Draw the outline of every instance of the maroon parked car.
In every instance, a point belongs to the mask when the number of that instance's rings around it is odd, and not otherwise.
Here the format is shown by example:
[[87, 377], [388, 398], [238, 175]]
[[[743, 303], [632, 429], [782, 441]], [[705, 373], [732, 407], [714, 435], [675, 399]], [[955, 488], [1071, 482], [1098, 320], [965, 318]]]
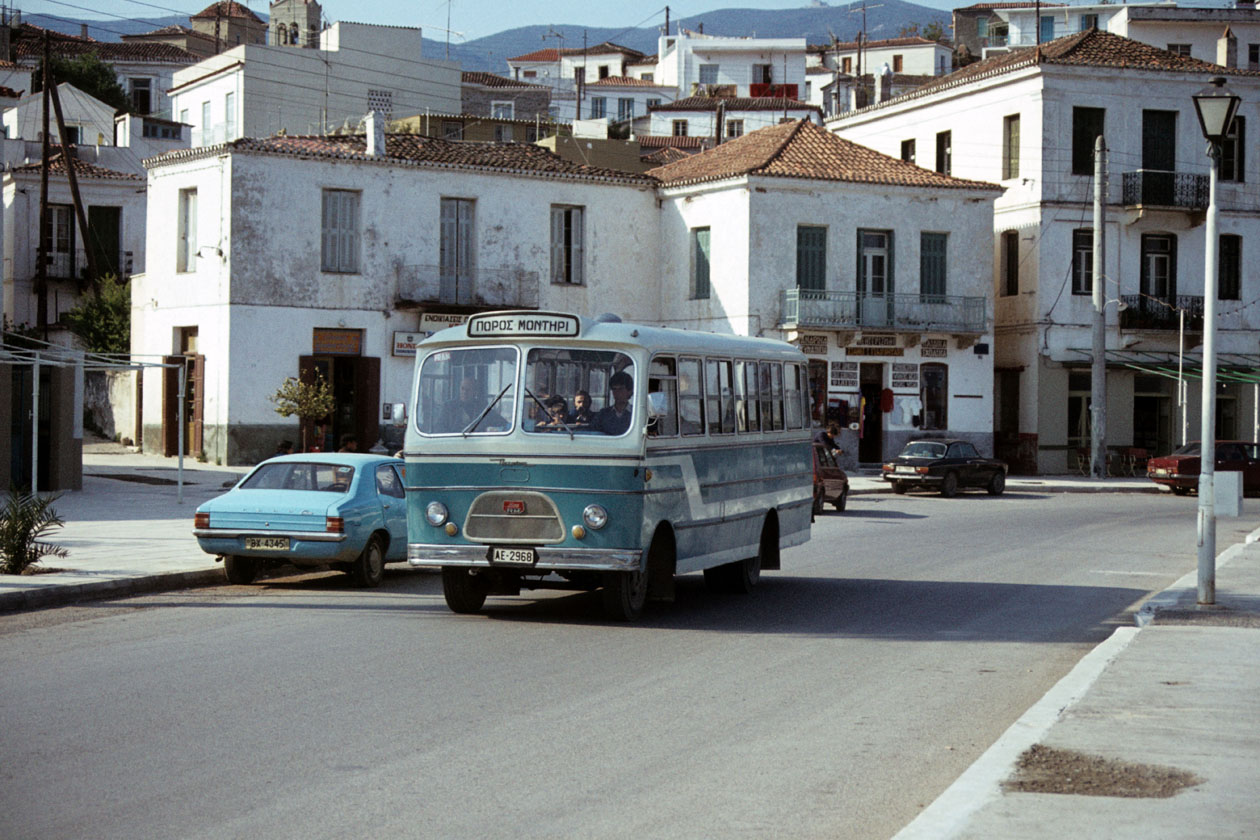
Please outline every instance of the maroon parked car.
[[[1193, 441], [1165, 456], [1150, 458], [1147, 464], [1147, 476], [1156, 483], [1168, 487], [1177, 495], [1185, 495], [1198, 489], [1201, 452], [1200, 442]], [[1245, 441], [1216, 441], [1215, 472], [1238, 471], [1243, 473], [1243, 493], [1260, 493], [1260, 445]]]

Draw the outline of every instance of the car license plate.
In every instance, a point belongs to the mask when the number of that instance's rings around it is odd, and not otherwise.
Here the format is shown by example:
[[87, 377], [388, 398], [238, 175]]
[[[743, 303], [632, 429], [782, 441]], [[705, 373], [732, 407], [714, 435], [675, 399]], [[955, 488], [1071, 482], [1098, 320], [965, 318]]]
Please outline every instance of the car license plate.
[[246, 550], [271, 551], [288, 551], [290, 547], [290, 541], [288, 537], [245, 537], [244, 540]]
[[897, 474], [916, 474], [916, 470], [914, 467], [906, 466], [896, 466], [894, 472]]
[[1159, 476], [1164, 476], [1168, 475], [1168, 470], [1164, 468], [1156, 468], [1154, 472]]
[[490, 562], [517, 565], [527, 565], [531, 566], [536, 563], [537, 557], [535, 550], [531, 548], [511, 548], [495, 547], [491, 549]]

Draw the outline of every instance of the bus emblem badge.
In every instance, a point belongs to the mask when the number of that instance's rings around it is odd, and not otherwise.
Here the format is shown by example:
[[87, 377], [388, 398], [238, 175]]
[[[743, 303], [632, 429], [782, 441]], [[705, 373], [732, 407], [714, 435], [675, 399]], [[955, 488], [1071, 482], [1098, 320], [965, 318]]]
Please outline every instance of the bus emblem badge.
[[520, 515], [525, 514], [526, 510], [525, 502], [520, 500], [505, 500], [503, 503], [503, 510], [505, 514], [512, 515]]

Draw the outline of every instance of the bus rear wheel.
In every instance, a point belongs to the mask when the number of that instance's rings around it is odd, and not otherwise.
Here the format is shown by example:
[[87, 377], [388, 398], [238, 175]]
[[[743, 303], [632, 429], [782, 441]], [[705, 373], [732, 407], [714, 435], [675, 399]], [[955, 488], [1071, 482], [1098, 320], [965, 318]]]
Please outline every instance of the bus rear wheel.
[[706, 586], [712, 591], [725, 593], [748, 594], [754, 589], [760, 579], [762, 567], [778, 567], [776, 563], [771, 563], [778, 551], [778, 535], [776, 523], [768, 518], [764, 524], [760, 537], [758, 553], [752, 557], [704, 570]]
[[484, 604], [488, 591], [488, 585], [482, 576], [474, 574], [470, 569], [456, 567], [442, 566], [442, 574], [443, 594], [449, 609], [456, 613], [469, 614], [478, 612]]
[[649, 575], [645, 570], [634, 572], [611, 572], [606, 574], [601, 591], [604, 612], [607, 617], [616, 621], [636, 621], [642, 614], [647, 599]]

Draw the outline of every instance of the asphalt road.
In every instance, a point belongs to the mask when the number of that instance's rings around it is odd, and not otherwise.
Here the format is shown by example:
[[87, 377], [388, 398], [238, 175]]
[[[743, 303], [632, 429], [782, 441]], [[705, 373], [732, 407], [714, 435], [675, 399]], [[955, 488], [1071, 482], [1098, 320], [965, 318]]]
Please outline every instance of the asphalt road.
[[[1021, 714], [1146, 597], [1195, 567], [1194, 501], [1169, 496], [1011, 493], [1002, 497], [868, 496], [851, 498], [849, 513], [821, 516], [810, 545], [784, 553], [784, 571], [767, 573], [753, 597], [709, 595], [699, 575], [681, 578], [677, 602], [630, 626], [604, 622], [594, 595], [547, 592], [490, 601], [481, 616], [457, 616], [446, 611], [436, 575], [393, 566], [380, 590], [353, 590], [341, 575], [308, 575], [0, 617], [0, 836], [19, 838], [342, 838], [887, 838], [917, 814]], [[1220, 519], [1218, 546], [1222, 551], [1256, 526], [1247, 520]]]

